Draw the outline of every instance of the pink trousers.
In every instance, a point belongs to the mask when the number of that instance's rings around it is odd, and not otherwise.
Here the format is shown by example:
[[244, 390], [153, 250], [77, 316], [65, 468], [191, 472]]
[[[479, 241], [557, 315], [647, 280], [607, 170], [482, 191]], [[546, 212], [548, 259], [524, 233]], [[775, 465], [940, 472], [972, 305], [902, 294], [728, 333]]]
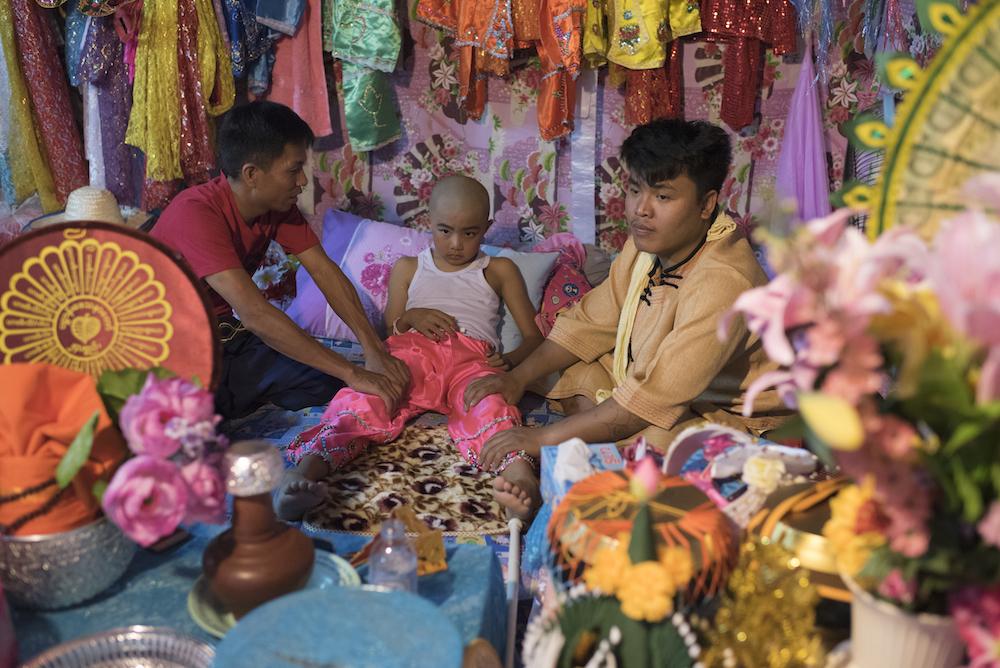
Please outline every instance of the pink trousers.
[[[498, 395], [490, 395], [466, 411], [464, 405], [464, 393], [470, 381], [499, 372], [485, 361], [490, 349], [486, 342], [457, 333], [441, 343], [413, 331], [389, 337], [386, 342], [389, 352], [407, 365], [411, 374], [411, 384], [394, 416], [390, 416], [381, 398], [346, 388], [339, 391], [325, 411], [320, 424], [301, 433], [288, 447], [288, 455], [294, 464], [309, 453], [322, 457], [334, 470], [358, 456], [372, 442], [385, 443], [397, 438], [409, 420], [427, 411], [439, 412], [447, 416], [449, 434], [462, 455], [470, 464], [479, 468], [478, 455], [484, 443], [495, 433], [521, 424], [520, 411]], [[513, 452], [506, 457], [496, 472], [502, 471], [516, 458], [532, 459], [523, 452]]]

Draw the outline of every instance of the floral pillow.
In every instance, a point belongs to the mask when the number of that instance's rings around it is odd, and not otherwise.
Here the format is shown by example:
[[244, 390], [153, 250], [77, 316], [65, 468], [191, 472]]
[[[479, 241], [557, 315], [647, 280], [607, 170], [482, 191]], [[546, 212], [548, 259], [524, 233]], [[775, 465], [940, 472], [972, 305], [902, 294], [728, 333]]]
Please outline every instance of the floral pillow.
[[[383, 314], [388, 298], [388, 282], [392, 267], [400, 257], [416, 255], [431, 244], [431, 234], [387, 223], [365, 219], [343, 211], [331, 210], [324, 216], [322, 244], [329, 257], [340, 266], [357, 291], [368, 319], [380, 334], [384, 334]], [[286, 311], [287, 315], [305, 330], [315, 336], [354, 341], [358, 338], [330, 307], [307, 271], [301, 269], [297, 274], [297, 294]]]
[[558, 313], [581, 299], [592, 287], [583, 272], [577, 267], [571, 264], [557, 262], [555, 269], [545, 288], [544, 294], [536, 318], [536, 322], [543, 336], [547, 336], [554, 326], [556, 318]]

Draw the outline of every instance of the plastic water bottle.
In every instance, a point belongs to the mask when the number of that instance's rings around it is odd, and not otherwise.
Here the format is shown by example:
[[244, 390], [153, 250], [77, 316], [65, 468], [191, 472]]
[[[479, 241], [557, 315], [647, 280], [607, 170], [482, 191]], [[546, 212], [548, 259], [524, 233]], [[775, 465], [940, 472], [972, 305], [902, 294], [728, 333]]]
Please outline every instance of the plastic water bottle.
[[379, 534], [375, 539], [369, 561], [369, 578], [370, 584], [384, 587], [390, 589], [417, 593], [417, 557], [415, 549], [406, 534], [404, 525], [397, 519], [389, 519], [383, 523]]

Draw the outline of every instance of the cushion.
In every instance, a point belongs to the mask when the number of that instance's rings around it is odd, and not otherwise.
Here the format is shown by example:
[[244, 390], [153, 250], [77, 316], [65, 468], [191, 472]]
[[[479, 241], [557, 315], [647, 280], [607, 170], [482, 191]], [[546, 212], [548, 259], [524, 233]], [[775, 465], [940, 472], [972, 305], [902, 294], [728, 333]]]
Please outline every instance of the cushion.
[[[525, 281], [529, 298], [535, 311], [538, 312], [546, 285], [555, 263], [559, 256], [558, 252], [543, 253], [521, 252], [506, 248], [500, 249], [489, 246], [482, 246], [483, 250], [488, 254], [511, 259], [519, 269]], [[511, 352], [521, 345], [523, 337], [506, 304], [504, 303], [499, 326], [502, 352]]]
[[[380, 334], [385, 334], [383, 318], [388, 296], [388, 280], [392, 266], [400, 257], [416, 255], [431, 244], [431, 234], [393, 224], [366, 219], [343, 211], [329, 210], [323, 219], [322, 246], [332, 260], [338, 264], [357, 290], [368, 319]], [[332, 310], [306, 270], [300, 268], [296, 277], [297, 285], [296, 296], [286, 311], [290, 318], [314, 336], [356, 341], [356, 336]], [[483, 244], [482, 250], [490, 256], [508, 257], [517, 265], [525, 280], [529, 297], [537, 312], [547, 281], [559, 253], [528, 253]], [[513, 350], [521, 344], [522, 337], [505, 304], [501, 318], [500, 335], [503, 352]]]
[[554, 326], [556, 318], [559, 312], [580, 300], [592, 288], [586, 277], [580, 269], [573, 265], [566, 263], [559, 263], [546, 285], [536, 321], [542, 334], [546, 337]]

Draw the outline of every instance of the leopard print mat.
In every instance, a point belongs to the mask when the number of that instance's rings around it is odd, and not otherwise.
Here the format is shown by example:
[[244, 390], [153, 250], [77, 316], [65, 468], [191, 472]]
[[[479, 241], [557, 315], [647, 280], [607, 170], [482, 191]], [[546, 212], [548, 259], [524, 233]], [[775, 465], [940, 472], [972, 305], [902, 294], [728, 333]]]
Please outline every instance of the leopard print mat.
[[408, 504], [425, 523], [449, 536], [487, 536], [507, 533], [505, 514], [492, 497], [492, 475], [483, 473], [466, 463], [453, 445], [444, 425], [429, 425], [417, 423], [411, 425], [392, 443], [375, 445], [348, 466], [328, 476], [329, 496], [327, 502], [307, 514], [303, 522], [311, 529], [371, 535], [396, 506]]

